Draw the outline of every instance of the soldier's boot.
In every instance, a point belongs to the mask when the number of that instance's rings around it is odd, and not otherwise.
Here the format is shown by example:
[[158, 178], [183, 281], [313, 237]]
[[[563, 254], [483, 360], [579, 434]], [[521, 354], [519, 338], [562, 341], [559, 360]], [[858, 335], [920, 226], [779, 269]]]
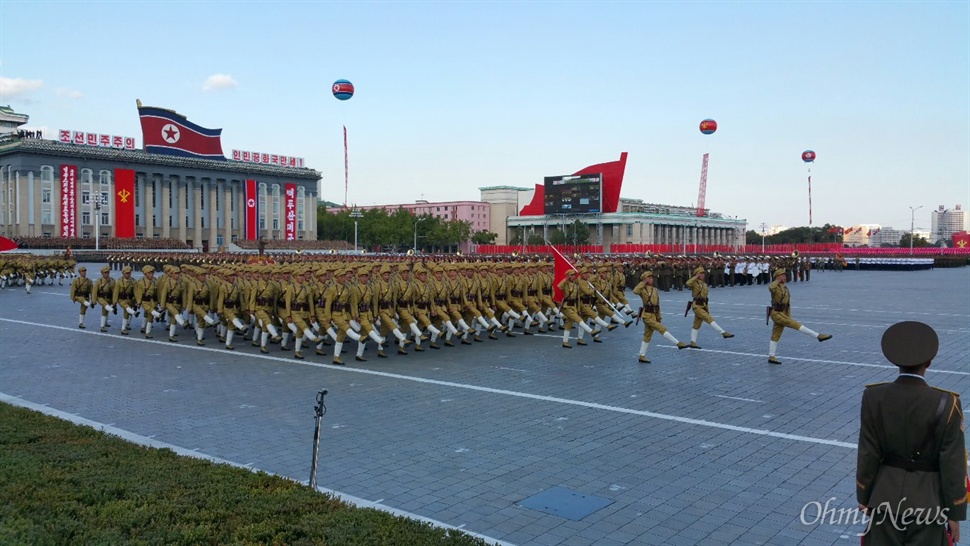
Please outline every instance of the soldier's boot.
[[377, 356], [380, 358], [388, 358], [388, 356], [383, 349], [383, 347], [378, 347]]
[[461, 337], [461, 342], [459, 342], [463, 345], [470, 345], [473, 343], [472, 342], [468, 340], [468, 334], [466, 333], [465, 335]]
[[578, 339], [576, 343], [577, 345], [582, 346], [586, 346], [588, 345], [586, 341], [582, 339]]
[[649, 342], [641, 342], [641, 346], [640, 348], [638, 361], [641, 363], [650, 363], [650, 360], [647, 359], [645, 355], [649, 347]]
[[226, 334], [225, 343], [225, 348], [228, 350], [234, 350], [234, 347], [232, 345], [232, 341], [234, 333], [233, 329], [228, 329]]
[[171, 324], [169, 327], [169, 336], [168, 341], [172, 342], [176, 342], [178, 341], [176, 337], [175, 336], [176, 324]]
[[669, 341], [675, 344], [679, 349], [683, 349], [688, 347], [689, 345], [680, 341], [676, 338], [668, 331], [663, 334], [663, 337]]
[[152, 333], [151, 335], [152, 325], [153, 324], [150, 320], [146, 319], [144, 326], [144, 330], [145, 336], [148, 339], [152, 339]]
[[84, 323], [84, 318], [86, 317], [82, 314], [80, 315], [79, 316], [79, 323], [78, 327], [81, 329], [85, 329], [86, 327]]
[[102, 315], [101, 319], [101, 323], [100, 330], [102, 333], [107, 332], [107, 317]]
[[358, 343], [358, 345], [355, 360], [359, 362], [365, 362], [368, 360], [362, 356], [365, 349], [366, 345], [366, 341], [362, 341]]
[[302, 360], [304, 358], [301, 351], [302, 349], [303, 337], [297, 337], [295, 341], [294, 354], [294, 358]]
[[332, 363], [336, 365], [344, 365], [343, 361], [340, 358], [341, 350], [342, 352], [343, 342], [335, 341]]
[[562, 342], [562, 346], [565, 348], [572, 348], [570, 344], [569, 343], [570, 333], [568, 330], [564, 330], [563, 335]]
[[415, 351], [418, 352], [424, 352], [425, 350], [424, 348], [419, 345], [421, 344], [416, 344], [414, 348]]
[[325, 355], [326, 353], [323, 349], [324, 345], [321, 343], [317, 345], [315, 349], [315, 354], [318, 355]]
[[403, 332], [401, 332], [399, 328], [393, 328], [392, 333], [398, 340], [400, 346], [405, 347], [412, 343]]
[[777, 348], [778, 342], [774, 341], [769, 341], [769, 346], [768, 363], [773, 364], [779, 365], [782, 363], [775, 356]]
[[121, 327], [120, 332], [123, 335], [129, 335], [130, 330], [130, 326], [129, 325], [130, 319], [123, 319]]
[[638, 362], [641, 363], [650, 364], [651, 362], [650, 360], [646, 358], [646, 356], [641, 354], [638, 358]]
[[200, 346], [204, 345], [203, 337], [204, 333], [204, 329], [201, 327], [197, 325], [195, 328], [196, 333], [197, 337], [197, 345], [201, 345]]
[[734, 334], [726, 331], [721, 327], [714, 321], [712, 320], [711, 325], [718, 333], [722, 335], [722, 337], [726, 339], [734, 337]]
[[832, 338], [832, 334], [819, 334], [817, 337], [818, 341], [822, 342], [824, 341]]
[[281, 338], [281, 344], [280, 351], [289, 351], [290, 349], [288, 345], [291, 334], [288, 329], [282, 333]]
[[768, 358], [768, 362], [769, 364], [780, 365], [783, 363], [774, 356], [769, 356]]
[[696, 341], [699, 333], [699, 329], [691, 329], [691, 340], [688, 348], [696, 349], [700, 349], [701, 348]]
[[270, 333], [268, 332], [262, 332], [261, 335], [260, 346], [260, 352], [264, 354], [268, 354], [269, 352], [267, 346], [267, 342], [269, 341]]

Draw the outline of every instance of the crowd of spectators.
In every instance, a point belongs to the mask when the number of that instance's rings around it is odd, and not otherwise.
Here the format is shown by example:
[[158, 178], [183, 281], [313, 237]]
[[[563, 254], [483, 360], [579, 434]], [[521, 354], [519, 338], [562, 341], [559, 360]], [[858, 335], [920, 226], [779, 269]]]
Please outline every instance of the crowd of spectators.
[[335, 250], [339, 251], [344, 250], [353, 250], [353, 245], [345, 241], [327, 240], [293, 240], [289, 241], [285, 240], [238, 240], [234, 243], [239, 247], [246, 250], [259, 250], [261, 241], [265, 244], [265, 250]]
[[[99, 245], [101, 249], [116, 250], [140, 249], [144, 250], [169, 249], [191, 249], [188, 245], [180, 240], [169, 238], [141, 239], [106, 237], [100, 239]], [[94, 249], [96, 246], [94, 238], [76, 238], [28, 237], [20, 236], [11, 238], [21, 249], [64, 249], [68, 248], [75, 249]]]

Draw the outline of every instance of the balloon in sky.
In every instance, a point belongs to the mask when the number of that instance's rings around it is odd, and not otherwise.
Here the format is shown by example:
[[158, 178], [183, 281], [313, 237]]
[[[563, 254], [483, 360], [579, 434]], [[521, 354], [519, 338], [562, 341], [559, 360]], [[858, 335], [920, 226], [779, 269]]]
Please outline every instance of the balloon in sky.
[[354, 93], [354, 85], [349, 81], [344, 79], [340, 79], [335, 81], [332, 87], [333, 94], [338, 100], [345, 101], [351, 98]]
[[802, 153], [801, 157], [804, 162], [809, 163], [813, 162], [816, 158], [816, 153], [811, 150], [807, 150]]
[[701, 122], [699, 127], [701, 132], [706, 135], [713, 134], [717, 129], [717, 122], [712, 119], [706, 119]]

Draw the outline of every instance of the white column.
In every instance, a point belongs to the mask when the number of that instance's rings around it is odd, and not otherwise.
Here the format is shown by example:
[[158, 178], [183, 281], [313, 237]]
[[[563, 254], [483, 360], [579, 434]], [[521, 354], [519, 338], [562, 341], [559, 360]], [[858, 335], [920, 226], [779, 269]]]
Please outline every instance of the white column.
[[187, 201], [188, 195], [187, 180], [181, 180], [177, 177], [173, 176], [174, 182], [178, 190], [178, 196], [176, 225], [178, 228], [178, 237], [183, 242], [187, 241], [186, 225], [187, 217]]
[[231, 180], [223, 180], [221, 184], [224, 226], [223, 229], [223, 244], [227, 249], [232, 240], [232, 208], [234, 203], [233, 196], [233, 185]]
[[204, 179], [208, 190], [208, 197], [207, 201], [208, 213], [207, 221], [208, 231], [208, 247], [211, 252], [217, 250], [218, 216], [218, 210], [216, 200], [216, 191], [217, 181], [210, 179]]
[[159, 221], [161, 225], [161, 238], [171, 238], [171, 228], [169, 218], [171, 211], [171, 179], [162, 175], [160, 179], [161, 197], [161, 217]]

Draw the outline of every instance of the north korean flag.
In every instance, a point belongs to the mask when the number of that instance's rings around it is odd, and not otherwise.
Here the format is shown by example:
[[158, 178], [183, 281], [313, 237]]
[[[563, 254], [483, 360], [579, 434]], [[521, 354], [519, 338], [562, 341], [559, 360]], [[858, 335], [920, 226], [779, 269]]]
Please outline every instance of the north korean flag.
[[221, 129], [208, 129], [188, 121], [187, 118], [171, 110], [153, 107], [138, 107], [143, 134], [143, 140], [146, 152], [152, 153], [204, 159], [225, 160], [221, 145]]

